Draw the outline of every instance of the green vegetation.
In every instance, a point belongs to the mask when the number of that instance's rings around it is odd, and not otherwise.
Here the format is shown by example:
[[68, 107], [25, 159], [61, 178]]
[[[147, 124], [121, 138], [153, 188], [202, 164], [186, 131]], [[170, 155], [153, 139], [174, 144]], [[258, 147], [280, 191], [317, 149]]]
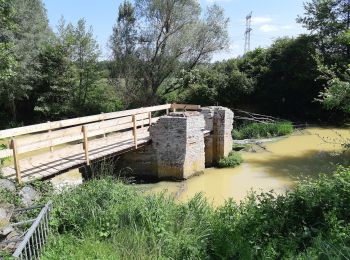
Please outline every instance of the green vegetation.
[[245, 124], [232, 131], [232, 134], [234, 139], [251, 139], [255, 138], [274, 137], [280, 136], [287, 135], [293, 132], [293, 126], [291, 122], [285, 121], [281, 121], [283, 122], [267, 123], [251, 123]]
[[97, 113], [167, 102], [194, 103], [205, 105], [217, 104], [229, 107], [238, 107], [265, 114], [275, 115], [297, 121], [332, 121], [342, 123], [348, 119], [350, 102], [349, 71], [350, 58], [349, 7], [347, 0], [311, 0], [305, 4], [305, 13], [296, 20], [311, 33], [291, 38], [278, 38], [267, 48], [258, 48], [242, 56], [213, 64], [209, 63], [212, 53], [226, 48], [228, 44], [227, 26], [228, 22], [221, 8], [216, 5], [209, 6], [205, 16], [197, 0], [186, 0], [181, 2], [155, 1], [123, 1], [116, 12], [117, 19], [109, 43], [112, 59], [108, 61], [101, 61], [100, 49], [96, 42], [92, 29], [87, 27], [85, 19], [81, 19], [75, 24], [60, 22], [56, 34], [49, 26], [46, 11], [41, 0], [28, 1], [24, 0], [0, 0], [0, 60], [0, 127], [4, 128]]
[[349, 118], [350, 105], [349, 68], [350, 60], [349, 3], [345, 0], [311, 0], [305, 3], [305, 14], [297, 19], [310, 33], [292, 38], [278, 38], [269, 48], [258, 48], [240, 57], [220, 62], [198, 66], [190, 71], [182, 71], [175, 79], [171, 80], [173, 92], [164, 95], [164, 99], [168, 101], [195, 103], [206, 105], [218, 104], [235, 108], [248, 108], [253, 112], [274, 115], [298, 121], [309, 120], [342, 122]]
[[205, 15], [198, 1], [192, 0], [169, 2], [136, 0], [132, 2], [124, 1], [116, 11], [117, 21], [110, 39], [109, 45], [113, 58], [108, 61], [101, 61], [101, 52], [92, 30], [84, 19], [79, 19], [76, 24], [66, 23], [62, 17], [55, 32], [49, 26], [47, 14], [42, 0], [0, 0], [0, 128], [68, 118], [114, 111], [126, 108], [154, 105], [160, 102], [158, 90], [169, 78], [173, 77], [182, 69], [188, 70], [200, 63], [207, 62], [215, 51], [228, 47], [228, 36], [227, 31], [228, 19], [224, 16], [223, 9], [215, 5], [210, 5]]
[[54, 231], [49, 244], [44, 252], [43, 259], [160, 259], [215, 259], [296, 258], [300, 259], [350, 257], [350, 168], [340, 168], [333, 176], [321, 176], [318, 180], [304, 182], [298, 185], [293, 192], [289, 192], [284, 196], [277, 196], [273, 193], [251, 194], [239, 205], [229, 199], [222, 207], [212, 208], [199, 194], [187, 203], [180, 204], [165, 195], [153, 195], [145, 196], [134, 187], [122, 184], [111, 179], [93, 180], [55, 197], [51, 225]]
[[240, 154], [236, 152], [232, 151], [228, 156], [223, 158], [219, 160], [218, 167], [221, 168], [226, 168], [231, 167], [231, 168], [235, 167], [239, 165], [243, 162], [243, 160]]

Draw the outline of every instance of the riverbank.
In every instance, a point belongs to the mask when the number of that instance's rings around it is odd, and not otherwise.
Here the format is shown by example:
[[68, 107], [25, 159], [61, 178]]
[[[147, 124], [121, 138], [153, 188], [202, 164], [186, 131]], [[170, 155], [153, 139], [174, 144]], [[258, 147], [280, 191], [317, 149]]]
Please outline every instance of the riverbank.
[[89, 181], [74, 189], [68, 190], [55, 197], [51, 225], [54, 231], [49, 244], [45, 249], [42, 259], [84, 259], [88, 258], [111, 259], [219, 259], [291, 258], [306, 259], [324, 257], [328, 258], [350, 257], [350, 230], [349, 226], [350, 198], [350, 169], [341, 168], [335, 174], [321, 177], [317, 180], [299, 183], [293, 192], [280, 196], [270, 192], [258, 195], [252, 193], [239, 204], [231, 200], [216, 208], [211, 207], [207, 200], [199, 195], [184, 203], [177, 203], [167, 195], [146, 195], [135, 187], [122, 184], [111, 179], [106, 179]]

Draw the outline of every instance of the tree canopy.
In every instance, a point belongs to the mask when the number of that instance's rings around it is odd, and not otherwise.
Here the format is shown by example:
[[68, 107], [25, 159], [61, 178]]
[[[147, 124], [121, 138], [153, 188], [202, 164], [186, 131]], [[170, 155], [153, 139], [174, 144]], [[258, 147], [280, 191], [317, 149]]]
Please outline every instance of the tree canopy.
[[[126, 82], [131, 82], [139, 91], [144, 101], [148, 104], [156, 103], [158, 99], [158, 91], [165, 81], [183, 69], [193, 69], [197, 64], [209, 61], [212, 54], [227, 47], [228, 41], [227, 29], [228, 19], [224, 17], [223, 10], [215, 5], [208, 7], [206, 14], [202, 16], [201, 8], [197, 0], [167, 0], [163, 1], [153, 0], [136, 0], [134, 7], [130, 2], [125, 2], [120, 6], [117, 22], [111, 40], [111, 47], [114, 52], [114, 62], [118, 62], [118, 56], [123, 60], [127, 58], [132, 61], [134, 66], [128, 68], [128, 79], [126, 79], [127, 74], [123, 72], [115, 77], [122, 76]], [[130, 84], [125, 84], [126, 89], [130, 88]]]

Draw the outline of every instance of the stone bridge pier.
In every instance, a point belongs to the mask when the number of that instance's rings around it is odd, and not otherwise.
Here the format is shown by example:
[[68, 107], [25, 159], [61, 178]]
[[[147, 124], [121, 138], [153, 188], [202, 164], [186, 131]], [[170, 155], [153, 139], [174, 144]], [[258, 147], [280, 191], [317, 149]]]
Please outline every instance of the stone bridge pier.
[[227, 156], [232, 149], [232, 136], [231, 134], [234, 114], [230, 109], [217, 106], [205, 107], [199, 111], [193, 112], [174, 112], [160, 118], [155, 124], [150, 127], [151, 144], [132, 152], [122, 155], [117, 163], [119, 168], [128, 167], [136, 175], [143, 175], [156, 177], [162, 179], [186, 179], [192, 176], [202, 173], [206, 167], [214, 166], [222, 157]]

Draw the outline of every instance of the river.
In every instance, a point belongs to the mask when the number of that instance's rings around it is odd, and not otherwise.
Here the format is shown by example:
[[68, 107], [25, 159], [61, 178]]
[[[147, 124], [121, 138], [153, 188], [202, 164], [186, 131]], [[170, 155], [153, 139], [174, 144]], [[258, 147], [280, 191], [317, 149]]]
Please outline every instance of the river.
[[[350, 164], [350, 152], [344, 153], [340, 144], [346, 139], [350, 139], [350, 130], [346, 129], [326, 128], [307, 128], [307, 129], [295, 131], [292, 135], [276, 139], [246, 148], [245, 151], [240, 151], [245, 162], [236, 168], [227, 168], [223, 169], [211, 168], [206, 169], [202, 175], [193, 177], [188, 180], [180, 182], [176, 182], [162, 181], [157, 183], [147, 184], [139, 184], [138, 187], [148, 192], [165, 192], [169, 194], [179, 201], [186, 201], [191, 198], [197, 193], [201, 193], [214, 205], [221, 205], [226, 200], [230, 198], [238, 202], [242, 200], [250, 191], [265, 192], [273, 190], [276, 194], [281, 194], [290, 189], [300, 180], [308, 178], [316, 178], [321, 172], [328, 174], [332, 172], [339, 163]], [[66, 183], [71, 181], [79, 184], [77, 172], [71, 172], [67, 174], [71, 180], [64, 179]], [[57, 184], [63, 179], [63, 175], [57, 180], [52, 181]]]
[[290, 136], [278, 139], [274, 141], [264, 143], [260, 145], [254, 146], [249, 151], [241, 152], [244, 162], [243, 164], [235, 168], [227, 168], [223, 169], [211, 168], [206, 169], [203, 174], [182, 182], [161, 182], [153, 184], [145, 184], [145, 188], [149, 189], [153, 192], [160, 192], [165, 190], [174, 196], [178, 201], [185, 201], [192, 197], [197, 193], [201, 192], [207, 199], [215, 205], [221, 205], [226, 199], [231, 198], [238, 202], [244, 198], [251, 190], [258, 192], [266, 192], [272, 190], [279, 194], [283, 193], [294, 186], [298, 180], [317, 177], [320, 172], [329, 173], [333, 171], [338, 163], [349, 163], [350, 157], [350, 153], [342, 153], [341, 145], [336, 143], [341, 143], [343, 139], [350, 138], [350, 131], [346, 129], [337, 129], [309, 128], [301, 131], [296, 131]]

